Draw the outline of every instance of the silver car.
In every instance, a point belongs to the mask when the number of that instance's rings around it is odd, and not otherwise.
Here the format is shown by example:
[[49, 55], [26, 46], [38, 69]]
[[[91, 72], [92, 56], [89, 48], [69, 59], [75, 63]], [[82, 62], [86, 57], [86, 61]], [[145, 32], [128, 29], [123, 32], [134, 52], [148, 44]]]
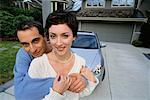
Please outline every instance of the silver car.
[[76, 39], [73, 43], [71, 48], [73, 52], [74, 52], [83, 57], [86, 61], [86, 66], [90, 68], [99, 80], [102, 81], [104, 80], [105, 74], [104, 61], [101, 51], [101, 47], [100, 42], [96, 33], [92, 32], [83, 31], [79, 31], [77, 34], [77, 38]]

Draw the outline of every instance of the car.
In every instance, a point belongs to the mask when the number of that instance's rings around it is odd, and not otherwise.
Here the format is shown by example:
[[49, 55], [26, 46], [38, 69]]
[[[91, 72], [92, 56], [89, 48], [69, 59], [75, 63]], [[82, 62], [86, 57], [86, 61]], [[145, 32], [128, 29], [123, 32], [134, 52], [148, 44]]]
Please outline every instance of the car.
[[100, 41], [97, 35], [98, 34], [94, 32], [84, 31], [79, 31], [78, 30], [77, 35], [76, 39], [73, 42], [71, 48], [72, 51], [76, 53], [82, 57], [86, 60], [86, 66], [90, 68], [93, 72], [95, 76], [100, 80], [98, 81], [103, 81], [105, 76], [104, 58], [103, 57], [101, 50], [101, 46]]

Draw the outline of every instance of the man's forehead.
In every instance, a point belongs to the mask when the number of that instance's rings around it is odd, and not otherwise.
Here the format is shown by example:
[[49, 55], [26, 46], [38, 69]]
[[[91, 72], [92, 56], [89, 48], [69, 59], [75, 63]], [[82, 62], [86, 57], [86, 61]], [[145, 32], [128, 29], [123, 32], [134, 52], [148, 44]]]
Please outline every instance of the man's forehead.
[[31, 43], [35, 41], [36, 40], [38, 40], [42, 38], [40, 37], [33, 37], [35, 38], [27, 39], [29, 40], [25, 39], [21, 40], [20, 43], [22, 44], [27, 43]]
[[24, 42], [29, 43], [36, 39], [42, 39], [43, 38], [42, 35], [38, 34], [30, 33], [26, 33], [28, 34], [19, 34], [18, 37], [20, 42]]

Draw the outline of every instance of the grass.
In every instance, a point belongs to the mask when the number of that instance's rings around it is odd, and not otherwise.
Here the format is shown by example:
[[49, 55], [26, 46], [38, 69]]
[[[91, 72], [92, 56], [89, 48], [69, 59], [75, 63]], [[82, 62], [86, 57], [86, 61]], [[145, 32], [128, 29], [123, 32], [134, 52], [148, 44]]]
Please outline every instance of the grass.
[[15, 41], [0, 41], [0, 85], [3, 84], [8, 81], [12, 79], [13, 77], [13, 66], [14, 68], [16, 54], [19, 48], [20, 47], [19, 42]]

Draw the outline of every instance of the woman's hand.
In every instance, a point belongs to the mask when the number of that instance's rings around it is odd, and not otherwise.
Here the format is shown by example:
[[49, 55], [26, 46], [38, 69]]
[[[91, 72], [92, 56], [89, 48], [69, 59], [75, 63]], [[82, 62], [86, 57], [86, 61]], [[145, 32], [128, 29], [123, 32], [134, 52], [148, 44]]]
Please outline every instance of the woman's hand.
[[97, 82], [96, 81], [95, 77], [92, 71], [87, 67], [82, 67], [81, 71], [80, 72], [84, 77], [93, 82]]
[[53, 90], [61, 94], [63, 94], [69, 87], [72, 81], [70, 77], [66, 75], [61, 75], [59, 73], [54, 81], [53, 86]]
[[82, 92], [85, 88], [87, 84], [86, 85], [87, 81], [86, 83], [87, 80], [79, 73], [73, 73], [69, 75], [72, 79], [72, 82], [68, 90], [73, 92], [78, 93]]

